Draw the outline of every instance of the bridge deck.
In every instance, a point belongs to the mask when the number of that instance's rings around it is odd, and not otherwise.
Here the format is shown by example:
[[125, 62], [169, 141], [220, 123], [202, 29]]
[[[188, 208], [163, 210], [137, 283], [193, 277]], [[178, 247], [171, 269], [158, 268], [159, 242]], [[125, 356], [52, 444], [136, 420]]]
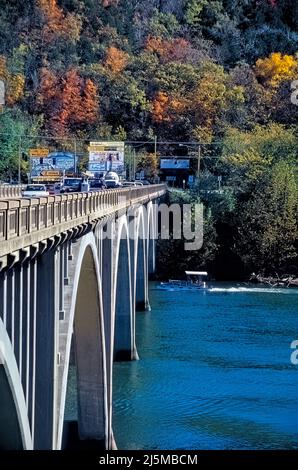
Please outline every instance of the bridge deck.
[[71, 230], [89, 225], [97, 220], [111, 215], [121, 210], [125, 210], [132, 205], [145, 203], [150, 200], [156, 199], [164, 194], [166, 189], [164, 184], [140, 187], [124, 188], [94, 192], [66, 194], [39, 198], [9, 198], [0, 200], [0, 269], [6, 266], [8, 256], [17, 258], [21, 255], [20, 251], [41, 242]]

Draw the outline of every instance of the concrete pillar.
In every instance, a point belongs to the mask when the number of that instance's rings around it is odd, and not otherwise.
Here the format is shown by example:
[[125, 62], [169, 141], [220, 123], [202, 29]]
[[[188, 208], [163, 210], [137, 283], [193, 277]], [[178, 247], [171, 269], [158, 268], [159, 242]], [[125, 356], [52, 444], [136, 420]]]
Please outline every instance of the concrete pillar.
[[101, 313], [100, 292], [92, 250], [88, 247], [83, 258], [78, 287], [75, 311], [74, 330], [74, 336], [76, 356], [77, 372], [78, 402], [78, 430], [80, 439], [87, 441], [97, 441], [98, 446], [105, 447], [106, 443], [107, 422], [106, 419], [106, 403], [105, 399], [107, 391], [106, 388], [103, 343], [103, 332], [101, 326]]
[[59, 261], [59, 320], [63, 320], [65, 315], [64, 304], [64, 289], [65, 269], [65, 250], [68, 257], [68, 248], [63, 246], [62, 246], [57, 250], [57, 254]]
[[129, 241], [125, 238], [121, 238], [119, 246], [119, 253], [117, 270], [116, 274], [115, 295], [115, 319], [114, 342], [114, 360], [119, 361], [133, 360], [133, 349], [134, 344], [132, 326], [132, 318], [133, 312], [132, 308], [131, 287], [130, 259], [129, 250]]
[[23, 267], [21, 263], [14, 268], [15, 274], [15, 290], [17, 294], [15, 297], [15, 304], [14, 339], [14, 347], [15, 355], [19, 370], [20, 376], [22, 376], [22, 340], [23, 328], [22, 324], [23, 320]]
[[15, 274], [14, 269], [9, 269], [7, 272], [7, 299], [10, 299], [7, 302], [6, 328], [11, 341], [12, 345], [14, 345], [14, 326], [15, 304]]
[[137, 242], [137, 253], [135, 281], [135, 305], [137, 311], [145, 311], [149, 309], [148, 288], [147, 260], [145, 246], [145, 241], [140, 238]]
[[36, 366], [35, 389], [35, 434], [34, 445], [35, 449], [52, 449], [54, 444], [54, 434], [55, 380], [55, 372], [57, 359], [56, 352], [56, 330], [58, 322], [58, 298], [57, 255], [55, 250], [51, 250], [38, 257], [37, 284], [36, 334]]
[[28, 414], [31, 426], [32, 438], [34, 443], [35, 419], [35, 388], [36, 366], [36, 324], [37, 302], [37, 261], [35, 257], [31, 262], [30, 273], [30, 331], [29, 340], [30, 344], [29, 365], [29, 384], [28, 407]]
[[28, 408], [29, 393], [30, 379], [29, 373], [30, 375], [30, 293], [31, 289], [30, 280], [30, 263], [28, 260], [23, 266], [23, 295], [22, 304], [23, 302], [22, 311], [22, 373], [21, 377], [26, 403]]
[[[103, 237], [101, 244], [101, 260], [102, 272], [101, 276], [102, 284], [102, 291], [103, 311], [105, 334], [106, 359], [107, 381], [108, 431], [108, 448], [112, 449], [112, 398], [113, 352], [112, 338], [113, 336], [113, 326], [112, 322], [113, 316], [113, 259], [114, 255], [112, 234], [114, 230], [114, 225], [111, 221], [109, 228], [110, 232]], [[101, 232], [103, 235], [104, 231]]]
[[2, 320], [6, 328], [7, 308], [7, 273], [6, 271], [2, 271], [1, 273], [0, 271], [0, 317]]
[[110, 238], [103, 239], [102, 260], [102, 292], [103, 306], [104, 324], [105, 330], [106, 348], [107, 366], [107, 370], [110, 370], [112, 358], [111, 355], [112, 348], [111, 347], [112, 339], [111, 341], [112, 333], [112, 303], [113, 281], [113, 242]]
[[151, 208], [148, 215], [149, 216], [148, 221], [149, 226], [148, 227], [148, 241], [147, 239], [148, 247], [148, 272], [149, 278], [152, 278], [155, 272], [156, 268], [156, 251], [157, 229], [157, 204], [151, 204]]

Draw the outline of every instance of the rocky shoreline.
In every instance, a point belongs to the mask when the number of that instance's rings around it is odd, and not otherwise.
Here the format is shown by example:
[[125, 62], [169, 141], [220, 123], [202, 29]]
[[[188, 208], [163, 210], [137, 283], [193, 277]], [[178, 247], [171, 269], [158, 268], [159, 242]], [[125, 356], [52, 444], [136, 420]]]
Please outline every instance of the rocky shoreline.
[[248, 281], [255, 284], [261, 284], [268, 285], [272, 287], [298, 287], [298, 279], [294, 276], [290, 275], [286, 275], [281, 277], [277, 276], [270, 276], [266, 277], [259, 274], [257, 275], [253, 273]]

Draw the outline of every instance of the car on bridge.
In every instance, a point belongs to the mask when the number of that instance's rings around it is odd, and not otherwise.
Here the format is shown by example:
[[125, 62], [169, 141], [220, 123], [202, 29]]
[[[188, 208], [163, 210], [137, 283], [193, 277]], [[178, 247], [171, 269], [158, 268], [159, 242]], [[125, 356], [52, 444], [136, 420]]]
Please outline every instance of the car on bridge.
[[82, 179], [83, 178], [75, 178], [69, 177], [71, 178], [66, 178], [65, 177], [64, 182], [60, 191], [62, 193], [68, 193], [79, 192], [81, 191]]
[[126, 181], [122, 182], [122, 187], [134, 187], [138, 185], [135, 182], [131, 181]]
[[50, 195], [50, 194], [45, 185], [41, 184], [29, 184], [31, 185], [27, 185], [25, 189], [22, 192], [22, 196], [25, 197], [46, 197]]
[[52, 184], [47, 184], [46, 186], [47, 190], [51, 196], [52, 195], [60, 194], [60, 192], [62, 185], [61, 183], [54, 183]]
[[106, 187], [105, 182], [103, 178], [94, 178], [89, 180], [90, 185], [90, 189], [92, 190], [105, 189]]
[[114, 172], [109, 172], [105, 174], [104, 181], [106, 188], [117, 188], [122, 186], [122, 184], [120, 182], [118, 174]]

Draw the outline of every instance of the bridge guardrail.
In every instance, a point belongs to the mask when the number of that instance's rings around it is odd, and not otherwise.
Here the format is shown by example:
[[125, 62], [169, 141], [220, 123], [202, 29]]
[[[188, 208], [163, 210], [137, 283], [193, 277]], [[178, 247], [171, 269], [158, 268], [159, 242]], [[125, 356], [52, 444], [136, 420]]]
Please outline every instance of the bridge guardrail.
[[161, 196], [166, 190], [166, 185], [161, 184], [139, 187], [123, 188], [84, 193], [64, 194], [38, 198], [24, 198], [0, 200], [0, 257], [7, 255], [17, 250], [51, 237], [77, 226], [108, 215], [118, 210], [126, 208], [133, 204], [142, 203]]
[[22, 197], [22, 192], [23, 186], [21, 185], [8, 185], [0, 184], [0, 201], [1, 199], [12, 198], [18, 198]]

